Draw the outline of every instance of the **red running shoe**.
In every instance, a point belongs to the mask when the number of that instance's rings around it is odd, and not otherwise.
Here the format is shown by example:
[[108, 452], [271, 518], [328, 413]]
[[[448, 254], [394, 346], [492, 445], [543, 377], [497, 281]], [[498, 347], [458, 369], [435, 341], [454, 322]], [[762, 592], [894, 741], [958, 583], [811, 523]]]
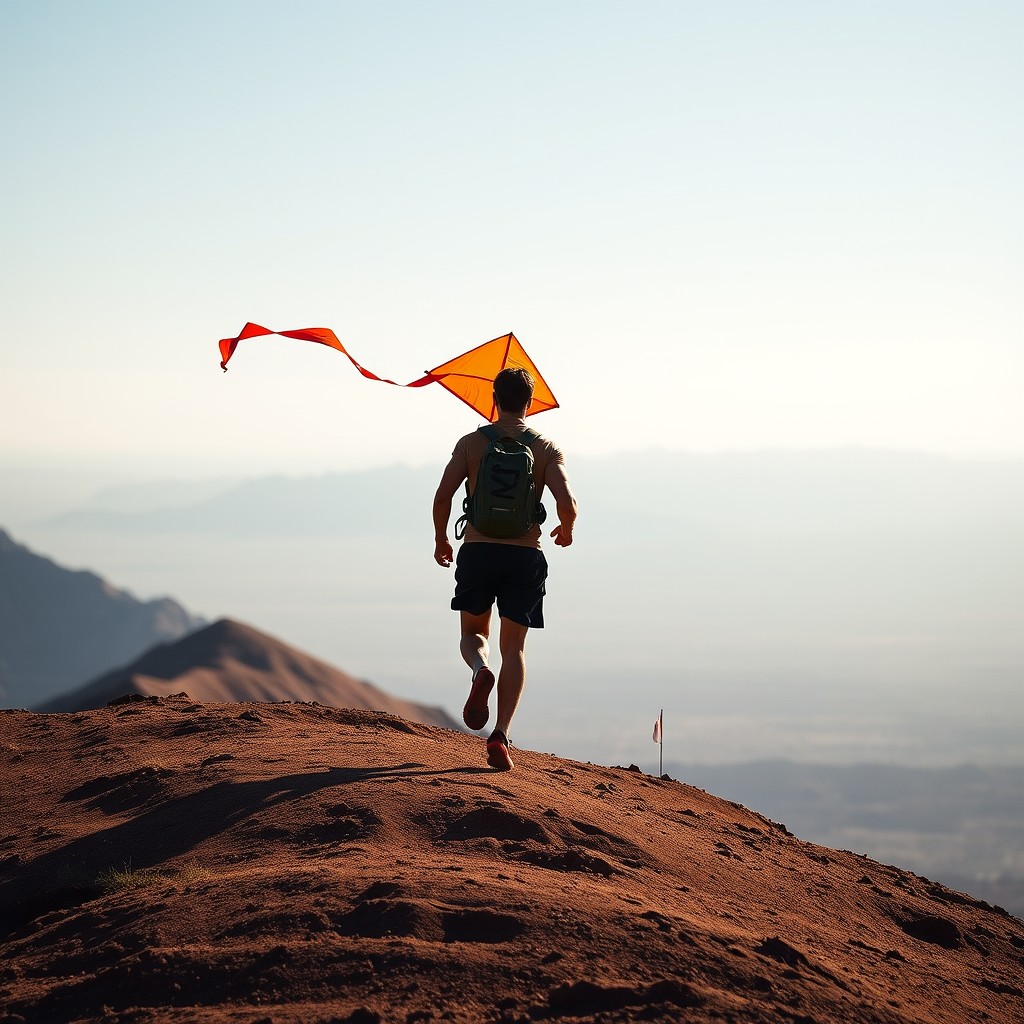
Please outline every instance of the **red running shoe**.
[[507, 737], [499, 731], [495, 731], [488, 739], [486, 743], [487, 759], [489, 766], [498, 770], [507, 771], [515, 767], [510, 755]]
[[484, 666], [477, 671], [473, 678], [471, 691], [463, 710], [463, 718], [466, 725], [473, 730], [479, 730], [485, 726], [489, 716], [488, 698], [496, 678], [488, 667]]

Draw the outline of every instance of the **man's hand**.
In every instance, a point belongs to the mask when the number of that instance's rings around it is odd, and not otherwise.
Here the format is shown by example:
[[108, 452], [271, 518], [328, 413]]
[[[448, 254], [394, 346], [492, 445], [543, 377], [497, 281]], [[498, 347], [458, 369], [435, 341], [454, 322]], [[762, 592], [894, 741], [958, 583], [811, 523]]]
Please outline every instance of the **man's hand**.
[[450, 567], [454, 559], [453, 549], [447, 538], [448, 526], [454, 494], [466, 477], [465, 467], [454, 454], [444, 471], [433, 500], [432, 514], [435, 539], [434, 559], [442, 567]]
[[572, 528], [566, 528], [564, 525], [560, 524], [551, 532], [550, 536], [554, 539], [555, 546], [562, 546], [566, 547], [571, 545], [573, 541], [573, 537]]
[[559, 463], [550, 463], [545, 474], [545, 483], [555, 499], [559, 524], [550, 534], [556, 546], [569, 547], [573, 541], [573, 528], [577, 515], [577, 505], [566, 476], [564, 466]]

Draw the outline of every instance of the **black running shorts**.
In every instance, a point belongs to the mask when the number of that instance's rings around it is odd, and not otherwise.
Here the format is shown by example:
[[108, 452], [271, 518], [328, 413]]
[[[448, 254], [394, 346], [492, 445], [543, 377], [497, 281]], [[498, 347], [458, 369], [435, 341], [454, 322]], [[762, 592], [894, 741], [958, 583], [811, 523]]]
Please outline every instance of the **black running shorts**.
[[498, 615], [531, 628], [543, 628], [543, 602], [548, 565], [541, 549], [519, 545], [473, 542], [462, 544], [457, 555], [455, 576], [456, 586], [451, 604], [452, 610], [463, 610], [473, 614], [483, 614], [497, 601]]

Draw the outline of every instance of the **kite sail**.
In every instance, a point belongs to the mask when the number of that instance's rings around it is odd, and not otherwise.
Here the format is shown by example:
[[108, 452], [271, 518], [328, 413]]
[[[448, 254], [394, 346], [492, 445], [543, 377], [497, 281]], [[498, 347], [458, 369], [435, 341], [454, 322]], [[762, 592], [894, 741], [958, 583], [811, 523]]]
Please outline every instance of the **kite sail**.
[[518, 340], [510, 333], [485, 343], [430, 370], [429, 375], [454, 395], [492, 422], [498, 418], [493, 399], [493, 381], [500, 371], [509, 367], [524, 368], [533, 376], [535, 383], [533, 399], [527, 416], [558, 407], [558, 403], [547, 384]]
[[527, 416], [558, 407], [558, 403], [546, 382], [514, 334], [506, 334], [476, 347], [426, 372], [425, 376], [404, 385], [378, 376], [360, 365], [345, 348], [333, 331], [327, 328], [310, 328], [287, 331], [274, 331], [251, 322], [235, 337], [219, 341], [221, 368], [225, 370], [240, 340], [267, 335], [274, 335], [323, 344], [344, 354], [364, 377], [378, 382], [407, 387], [420, 387], [432, 383], [438, 383], [492, 423], [497, 417], [492, 388], [494, 379], [503, 368], [516, 367], [528, 370], [535, 380], [534, 397]]

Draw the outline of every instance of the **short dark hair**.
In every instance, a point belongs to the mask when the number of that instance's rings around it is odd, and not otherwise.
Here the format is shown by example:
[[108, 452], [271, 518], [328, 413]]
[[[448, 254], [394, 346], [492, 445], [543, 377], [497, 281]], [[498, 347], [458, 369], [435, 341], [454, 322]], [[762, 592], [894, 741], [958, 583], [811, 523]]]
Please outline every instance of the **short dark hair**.
[[535, 386], [535, 379], [525, 368], [509, 367], [499, 372], [494, 381], [494, 396], [496, 404], [503, 410], [510, 412], [517, 412], [526, 408], [532, 400]]

